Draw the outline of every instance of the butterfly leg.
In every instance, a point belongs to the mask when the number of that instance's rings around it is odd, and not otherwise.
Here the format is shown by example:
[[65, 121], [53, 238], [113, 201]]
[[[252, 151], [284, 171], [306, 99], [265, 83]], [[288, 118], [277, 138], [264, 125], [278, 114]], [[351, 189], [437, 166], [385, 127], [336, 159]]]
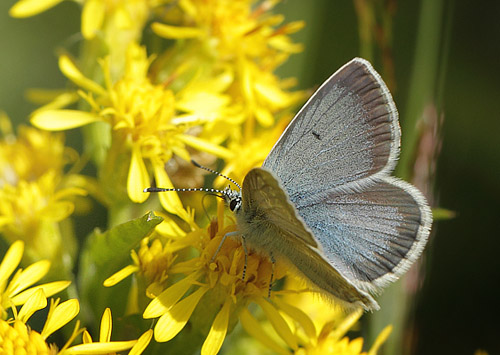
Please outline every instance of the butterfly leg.
[[272, 283], [273, 283], [275, 267], [275, 263], [276, 261], [272, 253], [270, 253], [270, 259], [272, 264], [271, 275], [269, 285], [268, 294], [268, 298], [272, 297], [271, 296]]
[[248, 256], [248, 252], [246, 246], [246, 241], [244, 236], [242, 234], [241, 240], [242, 238], [242, 245], [244, 252], [245, 257], [244, 261], [244, 265], [242, 275], [242, 281], [246, 280], [245, 279], [247, 266]]
[[223, 244], [228, 236], [231, 237], [239, 235], [241, 233], [238, 231], [233, 231], [235, 232], [230, 232], [225, 234], [222, 239], [210, 261], [210, 263], [214, 262], [215, 259], [221, 249]]

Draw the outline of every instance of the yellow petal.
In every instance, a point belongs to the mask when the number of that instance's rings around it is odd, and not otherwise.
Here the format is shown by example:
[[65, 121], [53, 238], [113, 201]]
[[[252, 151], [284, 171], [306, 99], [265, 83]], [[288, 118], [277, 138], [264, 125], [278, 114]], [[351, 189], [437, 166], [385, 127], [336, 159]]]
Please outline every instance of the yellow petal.
[[266, 315], [273, 327], [282, 339], [286, 342], [288, 346], [294, 350], [298, 350], [298, 345], [296, 340], [293, 334], [288, 325], [284, 319], [274, 307], [266, 300], [262, 298], [257, 298], [255, 301], [262, 309]]
[[183, 146], [179, 145], [175, 145], [171, 147], [172, 151], [172, 153], [176, 155], [182, 159], [186, 161], [190, 161], [191, 158], [189, 153], [187, 149]]
[[292, 42], [288, 36], [275, 36], [271, 38], [270, 38], [268, 42], [268, 45], [273, 48], [277, 49], [284, 52], [291, 53], [299, 53], [303, 51], [304, 47], [302, 44], [294, 43]]
[[154, 332], [155, 340], [159, 342], [165, 342], [170, 340], [180, 332], [186, 324], [195, 308], [202, 296], [206, 293], [208, 289], [204, 287], [202, 287], [176, 304], [169, 311], [159, 318], [157, 325], [155, 327]]
[[195, 38], [203, 36], [204, 32], [200, 29], [195, 27], [187, 27], [171, 26], [156, 22], [152, 24], [152, 29], [158, 36], [170, 39], [178, 39]]
[[283, 311], [291, 317], [300, 324], [307, 336], [311, 339], [317, 339], [317, 332], [314, 324], [307, 314], [300, 309], [280, 300], [277, 297], [274, 301], [277, 306]]
[[71, 215], [74, 210], [74, 204], [69, 201], [60, 201], [56, 202], [52, 202], [46, 207], [40, 210], [40, 218], [47, 221], [51, 221], [56, 222], [61, 221], [70, 215]]
[[53, 90], [33, 89], [29, 89], [26, 94], [27, 98], [29, 101], [37, 104], [44, 105], [36, 110], [60, 109], [69, 105], [77, 102], [80, 98], [76, 92], [68, 92], [60, 90]]
[[44, 294], [48, 297], [58, 293], [63, 290], [67, 288], [71, 283], [70, 281], [56, 281], [37, 286], [26, 290], [11, 298], [14, 305], [21, 305], [25, 303], [30, 297], [40, 289], [44, 291]]
[[102, 121], [99, 117], [93, 114], [86, 112], [74, 110], [43, 110], [41, 111], [35, 111], [30, 121], [37, 128], [54, 131], [66, 130], [83, 126], [93, 122]]
[[140, 146], [134, 145], [132, 149], [132, 153], [128, 176], [127, 183], [127, 188], [128, 194], [130, 198], [133, 202], [140, 203], [144, 202], [147, 198], [149, 194], [143, 192], [144, 189], [150, 185], [150, 180], [149, 175], [142, 157], [141, 150]]
[[196, 5], [194, 5], [192, 1], [188, 0], [178, 0], [178, 5], [183, 11], [185, 13], [190, 17], [193, 18], [197, 17], [201, 8], [201, 6], [199, 10]]
[[[59, 190], [54, 194], [53, 198], [54, 200], [58, 200], [66, 198], [70, 198], [74, 196], [74, 195], [85, 196], [88, 194], [88, 191], [82, 188], [76, 187], [69, 187], [71, 188], [66, 188]], [[78, 178], [78, 176], [72, 176], [71, 179], [72, 182], [77, 183], [88, 184], [83, 178], [83, 180]]]
[[253, 104], [255, 101], [253, 89], [253, 81], [254, 81], [252, 77], [251, 68], [248, 62], [244, 60], [243, 60], [241, 64], [242, 64], [242, 69], [241, 67], [242, 75], [242, 82], [241, 80], [242, 89], [244, 96], [246, 100], [249, 104]]
[[10, 8], [9, 13], [10, 16], [20, 18], [33, 16], [45, 11], [50, 8], [65, 0], [20, 0]]
[[296, 33], [297, 32], [304, 28], [306, 26], [306, 22], [304, 21], [292, 21], [294, 22], [290, 22], [283, 26], [285, 32], [288, 34]]
[[200, 151], [204, 151], [212, 154], [219, 157], [227, 160], [232, 158], [233, 154], [230, 150], [221, 146], [212, 143], [208, 141], [201, 138], [190, 135], [178, 135], [179, 139], [186, 144]]
[[330, 333], [330, 337], [334, 339], [339, 339], [343, 337], [354, 325], [359, 319], [363, 313], [363, 309], [357, 309], [350, 314]]
[[147, 319], [159, 317], [169, 311], [181, 298], [187, 291], [191, 286], [195, 275], [191, 275], [175, 283], [160, 294], [159, 296], [152, 300], [146, 308], [143, 314], [143, 318]]
[[103, 282], [103, 286], [108, 287], [110, 287], [115, 285], [130, 275], [138, 271], [139, 271], [139, 267], [138, 267], [134, 265], [128, 265], [108, 278]]
[[229, 96], [208, 92], [201, 91], [203, 92], [194, 92], [190, 93], [176, 102], [176, 107], [180, 110], [186, 112], [196, 112], [197, 115], [206, 116], [212, 113], [219, 113], [221, 109], [225, 106], [229, 104], [230, 100]]
[[290, 353], [273, 340], [263, 328], [260, 322], [255, 319], [247, 309], [245, 309], [240, 313], [239, 317], [242, 326], [249, 335], [258, 340], [268, 348], [273, 351], [279, 354], [286, 355], [290, 355]]
[[20, 273], [15, 276], [15, 282], [11, 282], [16, 286], [13, 288], [8, 290], [9, 296], [13, 296], [22, 290], [29, 287], [38, 281], [47, 274], [50, 267], [50, 261], [46, 260], [42, 260], [30, 265], [24, 270]]
[[68, 56], [62, 54], [59, 58], [59, 66], [62, 73], [77, 85], [84, 89], [88, 90], [102, 96], [106, 95], [106, 90], [98, 84], [84, 76], [81, 72], [75, 65]]
[[150, 329], [143, 334], [141, 336], [131, 350], [128, 355], [137, 355], [142, 354], [142, 353], [150, 342], [153, 335], [153, 331], [154, 330]]
[[219, 351], [222, 346], [224, 340], [227, 333], [231, 302], [229, 297], [225, 302], [222, 308], [216, 317], [212, 325], [208, 335], [203, 344], [201, 351], [201, 355], [216, 355]]
[[371, 348], [370, 349], [368, 353], [368, 355], [376, 355], [380, 347], [387, 339], [391, 333], [393, 328], [392, 325], [388, 325], [380, 332]]
[[[181, 201], [176, 191], [167, 191], [159, 194], [159, 198], [162, 205], [165, 210], [180, 217], [184, 220], [189, 217], [183, 206]], [[162, 187], [167, 188], [173, 188], [173, 185], [166, 172], [163, 164], [155, 162], [153, 165], [155, 177], [157, 184]]]
[[3, 286], [16, 268], [19, 264], [22, 258], [24, 249], [24, 242], [18, 240], [13, 243], [9, 248], [2, 261], [0, 265], [0, 286]]
[[82, 335], [82, 340], [84, 344], [91, 343], [93, 342], [92, 338], [90, 334], [87, 330], [84, 330], [83, 334]]
[[290, 102], [290, 96], [281, 90], [276, 84], [263, 81], [255, 83], [254, 87], [256, 92], [258, 93], [260, 98], [266, 102], [270, 103], [274, 107], [278, 107], [278, 108], [287, 106]]
[[82, 12], [81, 30], [83, 35], [86, 40], [94, 38], [96, 34], [101, 28], [104, 20], [105, 10], [105, 5], [104, 1], [100, 0], [87, 0], [84, 5]]
[[111, 311], [109, 308], [106, 308], [101, 319], [99, 341], [102, 342], [109, 342], [111, 337], [112, 326], [112, 322]]
[[12, 217], [4, 216], [0, 216], [0, 227], [2, 227], [8, 224], [14, 223], [14, 218]]
[[43, 291], [40, 287], [27, 301], [23, 306], [20, 311], [16, 318], [26, 323], [27, 320], [37, 311], [46, 307], [47, 305], [47, 300]]
[[49, 336], [54, 332], [59, 329], [73, 319], [79, 312], [79, 304], [78, 300], [74, 299], [70, 299], [56, 306], [53, 310], [49, 311], [49, 315], [41, 333], [45, 340]]
[[157, 214], [165, 218], [164, 219], [156, 228], [156, 231], [162, 235], [171, 238], [177, 238], [182, 237], [186, 235], [186, 232], [181, 228], [179, 226], [176, 222], [171, 219], [165, 214], [166, 215], [159, 213]]
[[133, 340], [129, 341], [115, 341], [104, 343], [97, 342], [93, 343], [81, 344], [73, 346], [63, 351], [65, 355], [69, 354], [73, 355], [74, 354], [82, 355], [109, 354], [122, 352], [133, 347], [137, 342], [137, 340]]
[[270, 111], [267, 109], [263, 107], [257, 107], [259, 106], [255, 107], [255, 114], [258, 122], [264, 127], [269, 127], [273, 125], [274, 123], [274, 118]]

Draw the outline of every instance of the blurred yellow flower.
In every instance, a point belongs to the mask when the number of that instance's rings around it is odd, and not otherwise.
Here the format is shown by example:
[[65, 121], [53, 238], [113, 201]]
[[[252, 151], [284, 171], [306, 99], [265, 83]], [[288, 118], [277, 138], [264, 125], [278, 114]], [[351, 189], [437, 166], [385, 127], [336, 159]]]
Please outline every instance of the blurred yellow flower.
[[0, 189], [0, 229], [11, 243], [20, 238], [27, 243], [30, 258], [35, 259], [46, 258], [52, 260], [60, 250], [61, 236], [56, 223], [61, 221], [70, 216], [74, 209], [74, 204], [71, 200], [76, 196], [86, 196], [86, 191], [78, 187], [72, 187], [57, 189], [60, 182], [54, 171], [49, 171], [33, 182], [21, 181], [15, 186], [7, 185]]
[[87, 190], [92, 186], [92, 180], [74, 173], [65, 173], [65, 169], [68, 163], [78, 164], [78, 154], [73, 150], [64, 146], [64, 137], [60, 134], [56, 134], [41, 131], [31, 127], [19, 126], [18, 135], [14, 135], [8, 119], [5, 115], [0, 115], [0, 128], [2, 135], [0, 142], [0, 230], [10, 243], [20, 239], [26, 242], [27, 254], [31, 261], [43, 259], [53, 260], [60, 251], [62, 237], [57, 223], [67, 218], [73, 213], [75, 206], [75, 200], [87, 194]]
[[[119, 29], [124, 32], [135, 30], [135, 32], [140, 32], [149, 14], [149, 10], [159, 4], [160, 0], [124, 0], [120, 1], [106, 0], [84, 0], [78, 2], [83, 4], [81, 32], [86, 39], [92, 39], [101, 32], [105, 32], [108, 27]], [[55, 6], [65, 0], [19, 0], [10, 9], [9, 14], [13, 17], [21, 18], [33, 16], [45, 11]]]
[[74, 150], [64, 146], [64, 135], [58, 134], [43, 131], [22, 125], [18, 126], [18, 132], [17, 137], [12, 131], [11, 123], [6, 116], [0, 114], [2, 139], [0, 141], [0, 188], [6, 185], [16, 186], [20, 181], [35, 181], [48, 171], [54, 171], [62, 175], [63, 169], [67, 164], [76, 162], [78, 155]]
[[192, 51], [200, 53], [197, 57], [189, 56], [183, 61], [188, 65], [210, 72], [224, 71], [234, 78], [228, 91], [233, 101], [241, 106], [246, 123], [246, 135], [253, 136], [255, 118], [264, 128], [274, 125], [276, 113], [295, 104], [304, 99], [304, 92], [291, 93], [286, 91], [295, 81], [285, 80], [281, 81], [272, 72], [292, 54], [302, 51], [302, 45], [292, 43], [288, 35], [298, 31], [305, 25], [302, 21], [294, 22], [279, 26], [283, 20], [283, 15], [274, 15], [269, 12], [278, 1], [265, 1], [257, 2], [249, 0], [187, 0], [179, 3], [179, 14], [166, 17], [164, 22], [156, 22], [152, 24], [153, 31], [162, 38], [192, 41], [180, 47], [182, 52], [177, 56], [189, 55]]
[[[352, 330], [363, 313], [362, 309], [358, 309], [346, 314], [344, 310], [328, 301], [323, 301], [320, 297], [309, 292], [300, 292], [292, 293], [283, 291], [284, 298], [280, 299], [274, 299], [275, 306], [283, 316], [284, 323], [290, 328], [291, 332], [282, 332], [285, 328], [282, 324], [281, 329], [277, 327], [277, 322], [273, 323], [270, 317], [268, 318], [276, 334], [270, 333], [264, 321], [259, 321], [246, 310], [240, 316], [243, 328], [248, 333], [268, 348], [279, 354], [318, 355], [324, 354], [353, 355], [375, 355], [380, 347], [391, 333], [392, 327], [388, 326], [378, 336], [368, 353], [362, 351], [363, 343], [363, 338], [350, 339], [345, 335], [348, 331]], [[287, 290], [291, 285], [287, 282]]]
[[[248, 139], [241, 137], [232, 141], [229, 145], [230, 150], [237, 152], [233, 158], [226, 160], [226, 164], [220, 173], [242, 183], [247, 173], [253, 168], [261, 166], [267, 156], [276, 142], [282, 134], [284, 129], [288, 123], [288, 120], [282, 120], [272, 129], [265, 130], [258, 134]], [[220, 188], [227, 186], [227, 180], [219, 176], [215, 180], [214, 185]]]

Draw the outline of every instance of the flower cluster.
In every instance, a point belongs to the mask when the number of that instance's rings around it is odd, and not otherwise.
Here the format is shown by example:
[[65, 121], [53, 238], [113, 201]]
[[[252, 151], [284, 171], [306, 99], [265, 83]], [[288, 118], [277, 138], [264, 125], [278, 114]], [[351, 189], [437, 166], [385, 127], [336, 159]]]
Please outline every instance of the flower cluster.
[[[309, 289], [292, 283], [298, 278], [283, 261], [272, 262], [269, 257], [246, 249], [238, 239], [225, 237], [239, 229], [233, 216], [220, 204], [196, 195], [174, 191], [153, 196], [143, 189], [155, 184], [164, 188], [200, 186], [206, 179], [190, 160], [207, 165], [218, 164], [222, 172], [240, 182], [250, 169], [261, 164], [289, 121], [297, 104], [305, 100], [306, 92], [293, 89], [296, 80], [280, 78], [274, 71], [291, 56], [303, 49], [289, 37], [304, 26], [302, 21], [286, 23], [283, 16], [272, 12], [279, 0], [81, 0], [81, 51], [76, 55], [64, 50], [59, 51], [58, 66], [69, 82], [67, 89], [55, 92], [34, 91], [31, 97], [42, 104], [29, 118], [34, 127], [19, 127], [15, 135], [7, 117], [0, 117], [0, 234], [11, 245], [0, 267], [0, 350], [66, 354], [127, 352], [140, 355], [154, 337], [153, 352], [218, 354], [227, 336], [233, 336], [228, 347], [246, 341], [281, 354], [310, 354], [317, 353], [362, 354], [362, 338], [351, 340], [346, 334], [362, 315], [360, 311], [349, 314], [312, 296]], [[71, 216], [92, 211], [92, 198], [104, 206], [108, 214], [107, 228], [82, 237], [73, 228]], [[12, 17], [30, 17], [51, 8], [64, 0], [20, 0], [9, 10]], [[64, 344], [48, 344], [47, 337], [79, 315], [77, 323]], [[76, 128], [83, 132], [83, 154], [65, 146], [63, 131]], [[47, 307], [48, 316], [41, 333], [30, 328], [30, 316]], [[125, 323], [118, 328], [120, 337], [134, 340], [111, 341], [112, 311]], [[9, 279], [20, 262], [26, 245], [25, 262], [32, 264]], [[384, 330], [370, 350], [373, 355], [391, 330]], [[102, 320], [97, 342], [80, 323], [94, 330]], [[219, 177], [209, 184], [220, 188], [228, 182]], [[88, 165], [97, 172], [93, 177], [81, 173]], [[45, 298], [61, 292], [65, 302]], [[55, 281], [61, 278], [75, 280], [79, 287], [67, 281]], [[44, 277], [51, 281], [34, 286]]]

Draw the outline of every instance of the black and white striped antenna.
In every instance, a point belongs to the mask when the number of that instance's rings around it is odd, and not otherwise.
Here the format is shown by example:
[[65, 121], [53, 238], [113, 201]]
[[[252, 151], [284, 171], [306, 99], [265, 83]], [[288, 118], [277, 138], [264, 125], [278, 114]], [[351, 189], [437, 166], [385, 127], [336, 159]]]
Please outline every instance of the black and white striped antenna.
[[[205, 192], [214, 194], [219, 197], [228, 196], [228, 192], [226, 188], [226, 190], [222, 190], [211, 188], [170, 188], [152, 187], [148, 187], [143, 190], [143, 192], [165, 192], [169, 191], [184, 192]], [[190, 162], [197, 167], [205, 170], [224, 178], [232, 183], [237, 186], [241, 192], [241, 186], [234, 180], [218, 172], [207, 167], [203, 166], [199, 164], [193, 160]]]

